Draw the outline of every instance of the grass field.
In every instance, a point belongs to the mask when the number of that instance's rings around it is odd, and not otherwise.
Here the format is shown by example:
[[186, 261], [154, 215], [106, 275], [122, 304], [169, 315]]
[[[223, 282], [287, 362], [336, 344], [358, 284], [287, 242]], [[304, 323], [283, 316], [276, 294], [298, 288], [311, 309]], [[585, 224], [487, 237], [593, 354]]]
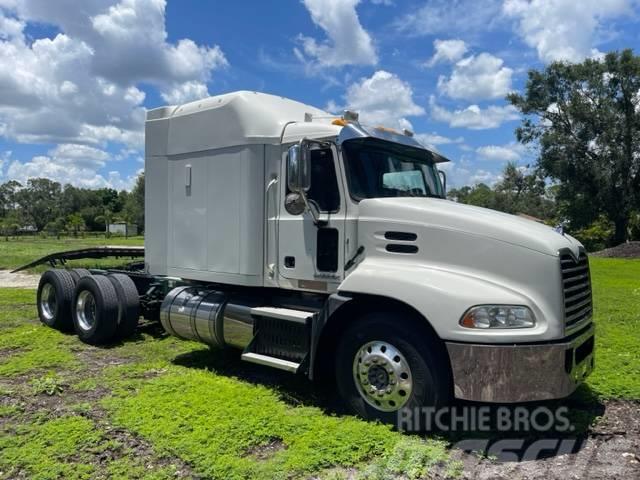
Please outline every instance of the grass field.
[[[44, 327], [37, 322], [34, 290], [0, 289], [0, 478], [70, 479], [119, 478], [161, 479], [199, 477], [229, 479], [252, 478], [347, 478], [350, 474], [360, 478], [392, 478], [402, 473], [408, 478], [421, 478], [436, 470], [439, 475], [457, 477], [461, 466], [450, 459], [446, 441], [435, 438], [425, 440], [392, 432], [387, 427], [326, 412], [323, 395], [302, 379], [244, 363], [228, 352], [211, 351], [199, 344], [179, 341], [163, 334], [156, 324], [146, 324], [137, 338], [109, 348], [95, 348], [80, 343], [76, 338]], [[597, 329], [597, 367], [587, 383], [568, 402], [576, 419], [592, 408], [593, 402], [613, 398], [640, 399], [640, 260], [591, 259]]]
[[[63, 237], [63, 239], [34, 237], [17, 237], [5, 242], [4, 238], [0, 238], [0, 270], [6, 270], [16, 268], [51, 253], [97, 246], [116, 245], [138, 246], [144, 244], [144, 237], [137, 237], [85, 238]], [[83, 266], [89, 268], [97, 268], [122, 264], [124, 259], [109, 259], [105, 260], [74, 261], [69, 263], [70, 266]], [[48, 266], [41, 266], [34, 271], [44, 271]]]

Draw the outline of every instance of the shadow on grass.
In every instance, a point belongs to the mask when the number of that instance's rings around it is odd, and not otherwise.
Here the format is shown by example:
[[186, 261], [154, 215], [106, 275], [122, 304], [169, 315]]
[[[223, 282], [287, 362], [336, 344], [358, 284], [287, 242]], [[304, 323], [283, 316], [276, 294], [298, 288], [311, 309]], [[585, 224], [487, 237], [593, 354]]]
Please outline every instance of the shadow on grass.
[[173, 360], [174, 364], [190, 368], [204, 369], [213, 371], [221, 375], [234, 377], [250, 383], [266, 386], [275, 390], [286, 403], [296, 406], [302, 405], [309, 406], [315, 406], [330, 413], [345, 413], [329, 385], [322, 383], [309, 381], [304, 375], [296, 375], [264, 366], [249, 363], [241, 360], [239, 351], [231, 349], [222, 349], [212, 348], [208, 349], [198, 350], [179, 355]]
[[[452, 404], [448, 415], [471, 411], [474, 416], [482, 409], [490, 419], [488, 428], [476, 428], [478, 422], [464, 425], [452, 423], [447, 415], [443, 416], [447, 425], [456, 425], [457, 429], [425, 428], [412, 429], [410, 434], [436, 436], [445, 440], [454, 448], [499, 462], [527, 459], [527, 455], [533, 450], [537, 460], [580, 451], [594, 422], [604, 414], [605, 407], [596, 394], [588, 385], [582, 385], [568, 398], [555, 401], [503, 405], [455, 400]], [[349, 413], [338, 397], [335, 384], [328, 382], [311, 382], [305, 377], [242, 361], [238, 350], [211, 348], [204, 346], [175, 356], [171, 360], [173, 364], [188, 368], [213, 371], [217, 374], [268, 387], [276, 392], [288, 404], [294, 406], [315, 406], [329, 414], [343, 415]], [[149, 337], [161, 342], [172, 338], [163, 329], [159, 322], [144, 322], [133, 337], [104, 347], [108, 349], [143, 341]], [[552, 428], [531, 429], [532, 421], [515, 427], [515, 420], [524, 417], [530, 419], [537, 415], [538, 425], [548, 423], [539, 415], [542, 410], [557, 415], [559, 411], [568, 421], [570, 428], [564, 430], [557, 428], [563, 424], [554, 420]], [[511, 428], [498, 428], [500, 414], [514, 422]]]
[[[605, 408], [596, 395], [588, 386], [583, 385], [572, 395], [564, 400], [508, 405], [455, 401], [451, 408], [477, 411], [482, 408], [489, 411], [491, 429], [464, 429], [453, 431], [433, 429], [428, 433], [441, 437], [450, 443], [475, 452], [469, 445], [481, 445], [476, 453], [489, 456], [496, 461], [512, 460], [516, 457], [521, 458], [528, 449], [543, 445], [549, 446], [537, 453], [537, 458], [548, 458], [559, 454], [574, 453], [581, 449], [591, 426], [597, 418], [603, 415]], [[241, 361], [237, 351], [212, 349], [193, 351], [176, 357], [172, 363], [186, 367], [211, 370], [223, 375], [236, 377], [245, 381], [275, 389], [287, 403], [294, 405], [313, 405], [331, 414], [346, 414], [346, 409], [336, 396], [334, 386], [329, 384], [314, 384], [301, 375], [294, 375]], [[562, 412], [572, 426], [566, 430], [554, 428], [540, 430], [516, 428], [505, 430], [496, 428], [498, 414], [506, 415], [511, 419], [537, 416], [538, 424], [545, 424], [544, 416], [540, 417], [541, 408], [549, 412]], [[501, 441], [509, 447], [504, 456], [492, 454], [492, 447]], [[558, 450], [561, 443], [564, 450]], [[426, 433], [421, 429], [418, 434]]]
[[[476, 412], [482, 408], [489, 411], [491, 429], [468, 428], [451, 431], [434, 428], [427, 432], [422, 428], [414, 434], [437, 436], [449, 442], [453, 447], [485, 457], [497, 462], [527, 459], [527, 452], [535, 451], [537, 459], [578, 452], [582, 447], [595, 420], [604, 414], [605, 407], [588, 385], [583, 385], [573, 394], [564, 400], [505, 405], [460, 401], [453, 401], [452, 408]], [[330, 414], [342, 415], [348, 413], [345, 407], [337, 397], [335, 386], [327, 383], [313, 383], [301, 375], [293, 375], [266, 367], [241, 361], [238, 352], [234, 350], [202, 349], [179, 355], [172, 360], [174, 364], [189, 368], [210, 370], [222, 375], [236, 377], [244, 381], [269, 387], [277, 391], [283, 400], [292, 405], [306, 405], [315, 406]], [[541, 430], [520, 428], [502, 429], [497, 428], [499, 414], [506, 415], [511, 419], [537, 416], [538, 424], [545, 424], [544, 417], [540, 417], [541, 409], [556, 414], [560, 411], [571, 425], [569, 429], [550, 428]], [[562, 426], [562, 422], [556, 422], [553, 427]]]
[[[515, 404], [494, 404], [462, 401], [456, 400], [453, 405], [457, 412], [468, 410], [476, 412], [481, 409], [488, 410], [489, 428], [470, 428], [453, 431], [438, 431], [439, 435], [455, 448], [500, 462], [544, 459], [579, 452], [584, 446], [591, 428], [598, 419], [604, 415], [605, 406], [594, 391], [587, 385], [582, 385], [566, 399]], [[499, 426], [506, 419], [509, 427]]]

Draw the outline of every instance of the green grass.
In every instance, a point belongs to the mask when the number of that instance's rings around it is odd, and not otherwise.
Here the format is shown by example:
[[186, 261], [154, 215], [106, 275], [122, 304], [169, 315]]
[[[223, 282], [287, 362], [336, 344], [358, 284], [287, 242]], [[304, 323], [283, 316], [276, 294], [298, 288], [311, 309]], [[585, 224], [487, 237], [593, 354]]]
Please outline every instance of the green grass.
[[4, 435], [0, 439], [0, 462], [6, 478], [10, 478], [22, 470], [29, 473], [29, 477], [35, 480], [60, 478], [71, 479], [91, 479], [95, 469], [88, 461], [92, 453], [99, 453], [102, 436], [90, 420], [80, 417], [63, 417], [39, 423], [28, 423], [15, 426], [15, 430], [11, 431], [11, 426], [5, 428]]
[[86, 480], [106, 477], [96, 459], [116, 454], [122, 456], [108, 463], [107, 470], [110, 479], [128, 479], [165, 480], [175, 477], [175, 469], [170, 467], [151, 468], [138, 461], [134, 451], [125, 451], [117, 441], [109, 440], [92, 420], [78, 416], [63, 416], [58, 418], [48, 419], [38, 418], [32, 421], [4, 425], [0, 439], [0, 476], [4, 478], [16, 478], [19, 472], [27, 473], [27, 478], [38, 480], [62, 479], [69, 480]]
[[71, 368], [77, 365], [77, 358], [69, 348], [77, 343], [74, 337], [66, 335], [41, 325], [29, 324], [3, 330], [0, 336], [0, 377], [6, 377], [25, 374], [37, 370]]
[[640, 260], [590, 258], [591, 263], [596, 329], [596, 369], [587, 382], [597, 394], [604, 398], [617, 398], [640, 399]]
[[[406, 436], [390, 431], [388, 427], [345, 416], [330, 415], [316, 406], [305, 380], [289, 376], [265, 383], [253, 368], [225, 353], [163, 335], [157, 328], [145, 328], [136, 339], [104, 349], [85, 346], [72, 336], [61, 334], [37, 324], [33, 290], [0, 289], [0, 395], [7, 400], [1, 404], [0, 478], [142, 478], [158, 480], [192, 475], [207, 478], [354, 478], [424, 478], [437, 467], [439, 474], [460, 476], [460, 463], [451, 461], [445, 441]], [[571, 417], [586, 427], [594, 421], [589, 402], [610, 398], [640, 399], [640, 260], [591, 259], [597, 332], [596, 341], [596, 371], [574, 398]], [[142, 454], [140, 448], [114, 439], [110, 425], [149, 446]], [[93, 369], [78, 368], [89, 358]], [[80, 444], [88, 446], [78, 453]], [[56, 408], [45, 406], [52, 401]], [[585, 396], [583, 403], [574, 401]]]
[[[157, 449], [159, 453], [177, 455], [191, 464], [197, 473], [206, 477], [231, 479], [254, 478], [286, 478], [292, 475], [310, 474], [332, 466], [356, 466], [376, 457], [388, 458], [393, 456], [397, 448], [405, 442], [401, 435], [391, 432], [389, 427], [364, 422], [351, 417], [338, 417], [327, 415], [315, 407], [291, 407], [284, 403], [272, 389], [217, 375], [211, 372], [170, 366], [161, 376], [135, 386], [135, 394], [125, 391], [103, 402], [113, 415], [114, 422], [148, 439]], [[437, 442], [413, 442], [409, 448], [414, 459], [413, 468], [421, 475], [427, 471], [429, 466], [440, 461], [446, 462], [448, 458], [444, 444]], [[273, 441], [281, 442], [282, 447], [271, 456], [258, 461], [249, 452]], [[418, 478], [417, 474], [408, 478]]]
[[[33, 237], [17, 237], [6, 241], [0, 238], [0, 269], [12, 269], [29, 263], [39, 258], [52, 253], [95, 246], [116, 245], [138, 246], [144, 244], [144, 237], [133, 237], [126, 239], [122, 237], [76, 238], [70, 237], [61, 239]], [[89, 268], [96, 268], [114, 265], [123, 264], [123, 259], [118, 260], [90, 260], [68, 262], [70, 266], [83, 266]], [[38, 271], [42, 271], [41, 267]]]
[[[0, 289], [0, 306], [11, 314], [0, 326], [0, 352], [4, 352], [4, 363], [0, 364], [0, 387], [18, 374], [22, 375], [20, 383], [4, 391], [14, 403], [2, 409], [2, 417], [10, 420], [0, 440], [0, 469], [9, 479], [19, 472], [30, 478], [170, 478], [176, 470], [173, 460], [186, 463], [196, 476], [206, 478], [304, 478], [311, 476], [342, 475], [346, 467], [357, 467], [365, 478], [389, 478], [404, 472], [407, 478], [422, 478], [436, 465], [456, 476], [457, 463], [450, 461], [446, 442], [407, 437], [391, 431], [387, 426], [370, 423], [349, 416], [339, 417], [325, 413], [305, 400], [292, 406], [280, 389], [231, 376], [203, 358], [218, 358], [218, 364], [225, 364], [227, 357], [221, 352], [211, 352], [200, 344], [182, 341], [159, 334], [158, 329], [147, 329], [136, 339], [108, 349], [98, 349], [81, 344], [72, 336], [61, 334], [36, 323], [35, 305], [24, 311], [24, 305], [33, 302], [32, 292], [18, 289]], [[108, 448], [120, 452], [105, 464], [99, 476], [95, 466], [96, 458], [103, 456], [104, 444], [113, 441], [103, 427], [87, 420], [94, 416], [108, 419], [108, 423], [152, 445], [152, 454], [143, 462], [124, 446]], [[48, 409], [22, 412], [18, 405], [28, 405], [39, 398], [50, 398], [62, 420], [48, 418], [53, 412]], [[79, 354], [103, 366], [90, 374], [78, 367]], [[79, 444], [88, 444], [87, 455], [79, 456], [76, 451]], [[287, 381], [307, 385], [305, 380], [287, 376]], [[24, 324], [16, 326], [14, 316], [22, 316]], [[63, 436], [69, 433], [58, 447], [54, 437]], [[275, 442], [278, 446], [272, 451], [262, 449]], [[156, 466], [151, 472], [143, 466], [145, 462]], [[64, 353], [64, 359], [51, 356], [54, 352]], [[13, 301], [19, 307], [14, 310], [8, 310]], [[32, 452], [24, 456], [19, 455], [20, 450]], [[87, 395], [99, 398], [87, 402]], [[69, 421], [79, 415], [81, 421]], [[56, 362], [43, 362], [54, 357]]]

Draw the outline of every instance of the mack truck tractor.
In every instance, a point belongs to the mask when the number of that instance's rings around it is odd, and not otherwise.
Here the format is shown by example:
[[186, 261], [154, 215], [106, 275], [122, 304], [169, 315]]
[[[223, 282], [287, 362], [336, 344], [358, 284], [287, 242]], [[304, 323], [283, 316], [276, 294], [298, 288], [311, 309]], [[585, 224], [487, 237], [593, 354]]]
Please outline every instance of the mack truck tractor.
[[507, 403], [557, 399], [569, 395], [594, 368], [594, 331], [590, 274], [586, 251], [576, 239], [539, 223], [495, 211], [464, 205], [445, 199], [446, 177], [439, 167], [448, 159], [420, 144], [410, 132], [360, 124], [357, 112], [346, 111], [341, 117], [283, 97], [241, 90], [177, 106], [164, 106], [147, 112], [145, 155], [145, 248], [110, 247], [55, 254], [43, 259], [58, 265], [70, 258], [144, 255], [144, 260], [125, 269], [93, 270], [54, 268], [43, 274], [36, 296], [40, 321], [59, 330], [75, 330], [82, 342], [108, 344], [134, 334], [140, 317], [160, 321], [168, 334], [218, 347], [238, 349], [241, 360], [313, 378], [333, 378], [341, 397], [352, 412], [364, 417], [393, 423], [401, 409], [444, 406], [454, 399]]

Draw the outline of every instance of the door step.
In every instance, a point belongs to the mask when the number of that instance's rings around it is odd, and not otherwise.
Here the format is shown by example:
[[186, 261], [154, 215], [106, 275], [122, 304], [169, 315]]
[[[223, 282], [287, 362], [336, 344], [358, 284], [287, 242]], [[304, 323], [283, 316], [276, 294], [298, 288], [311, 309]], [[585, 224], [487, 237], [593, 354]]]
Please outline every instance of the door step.
[[248, 362], [267, 366], [293, 373], [297, 373], [301, 363], [297, 363], [292, 361], [269, 356], [251, 352], [241, 354], [241, 359]]
[[313, 313], [299, 310], [271, 307], [256, 307], [251, 309], [251, 313], [253, 316], [273, 318], [296, 323], [306, 324], [307, 320], [313, 316]]
[[241, 356], [242, 360], [294, 373], [306, 367], [310, 347], [312, 322], [317, 315], [312, 312], [284, 308], [270, 307], [265, 306], [250, 309], [255, 321], [254, 337]]

